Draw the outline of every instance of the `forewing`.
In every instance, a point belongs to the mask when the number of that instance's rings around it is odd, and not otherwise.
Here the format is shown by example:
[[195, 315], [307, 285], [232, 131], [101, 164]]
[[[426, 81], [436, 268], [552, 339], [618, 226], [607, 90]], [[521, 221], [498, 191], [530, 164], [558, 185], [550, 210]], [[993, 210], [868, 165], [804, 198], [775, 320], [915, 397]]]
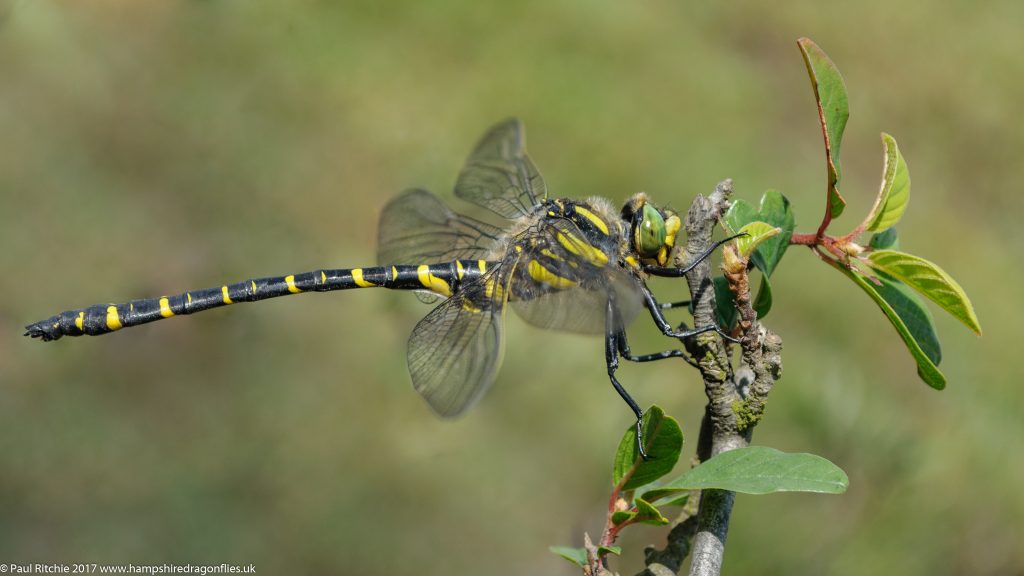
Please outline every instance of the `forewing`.
[[488, 257], [500, 240], [502, 229], [453, 212], [432, 193], [422, 189], [410, 189], [391, 200], [382, 210], [378, 230], [378, 263], [384, 265], [444, 262], [459, 259], [482, 259]]
[[484, 207], [508, 219], [514, 219], [530, 213], [547, 198], [546, 187], [538, 170], [526, 153], [524, 128], [518, 119], [510, 119], [491, 128], [480, 141], [465, 164], [458, 178], [454, 193], [459, 197]]
[[448, 418], [458, 416], [478, 400], [494, 380], [500, 363], [503, 349], [502, 330], [502, 314], [503, 298], [495, 297], [495, 291], [486, 289], [487, 281], [498, 282], [503, 280], [503, 267], [499, 265], [486, 275], [474, 282], [466, 284], [418, 323], [411, 334], [408, 345], [408, 365], [414, 387], [438, 415]]

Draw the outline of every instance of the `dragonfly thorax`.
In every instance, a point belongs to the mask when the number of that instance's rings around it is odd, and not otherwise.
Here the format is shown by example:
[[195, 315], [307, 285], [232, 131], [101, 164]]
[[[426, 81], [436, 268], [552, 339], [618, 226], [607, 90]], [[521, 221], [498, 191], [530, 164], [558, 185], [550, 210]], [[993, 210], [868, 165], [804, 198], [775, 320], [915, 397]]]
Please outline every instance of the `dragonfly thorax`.
[[626, 237], [628, 223], [622, 222], [621, 218], [613, 206], [606, 198], [592, 197], [585, 200], [564, 199], [548, 200], [543, 206], [546, 218], [551, 219], [567, 220], [573, 224], [587, 243], [605, 252], [614, 258], [618, 256], [619, 247]]

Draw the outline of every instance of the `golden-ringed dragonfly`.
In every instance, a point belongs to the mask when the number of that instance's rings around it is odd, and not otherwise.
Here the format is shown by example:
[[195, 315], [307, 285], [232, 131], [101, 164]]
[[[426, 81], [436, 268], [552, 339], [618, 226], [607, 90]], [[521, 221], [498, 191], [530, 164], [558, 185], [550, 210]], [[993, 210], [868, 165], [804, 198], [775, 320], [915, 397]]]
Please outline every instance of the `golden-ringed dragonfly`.
[[256, 279], [168, 296], [69, 310], [27, 326], [25, 335], [51, 342], [65, 336], [100, 335], [141, 324], [233, 304], [304, 293], [375, 287], [419, 291], [445, 298], [415, 327], [408, 341], [408, 367], [414, 387], [438, 415], [451, 418], [462, 413], [477, 401], [494, 380], [502, 356], [503, 311], [509, 306], [528, 323], [545, 328], [604, 335], [607, 372], [613, 387], [635, 413], [640, 453], [641, 409], [615, 377], [620, 357], [638, 363], [686, 355], [679, 349], [634, 356], [628, 345], [624, 326], [645, 306], [664, 335], [681, 339], [714, 330], [723, 335], [716, 325], [674, 330], [662, 312], [674, 304], [659, 304], [645, 282], [649, 275], [681, 277], [725, 240], [716, 243], [687, 268], [667, 267], [681, 225], [680, 217], [672, 210], [656, 208], [643, 193], [633, 195], [619, 211], [603, 198], [593, 197], [585, 200], [549, 199], [544, 181], [525, 149], [523, 125], [514, 118], [491, 128], [478, 143], [458, 177], [454, 195], [491, 211], [507, 221], [502, 227], [451, 211], [434, 194], [422, 189], [410, 189], [387, 204], [380, 217], [378, 267], [316, 270], [292, 275]]

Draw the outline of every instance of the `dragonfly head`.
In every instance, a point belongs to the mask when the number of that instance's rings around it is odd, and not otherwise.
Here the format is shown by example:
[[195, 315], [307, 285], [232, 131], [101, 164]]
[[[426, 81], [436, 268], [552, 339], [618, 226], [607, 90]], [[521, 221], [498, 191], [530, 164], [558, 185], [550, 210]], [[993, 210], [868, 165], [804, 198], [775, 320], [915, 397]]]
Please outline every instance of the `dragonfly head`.
[[667, 266], [671, 250], [675, 244], [677, 234], [681, 227], [681, 220], [674, 211], [667, 209], [660, 209], [650, 202], [645, 192], [633, 195], [622, 208], [622, 218], [630, 223], [632, 248], [641, 259], [655, 262], [659, 266]]

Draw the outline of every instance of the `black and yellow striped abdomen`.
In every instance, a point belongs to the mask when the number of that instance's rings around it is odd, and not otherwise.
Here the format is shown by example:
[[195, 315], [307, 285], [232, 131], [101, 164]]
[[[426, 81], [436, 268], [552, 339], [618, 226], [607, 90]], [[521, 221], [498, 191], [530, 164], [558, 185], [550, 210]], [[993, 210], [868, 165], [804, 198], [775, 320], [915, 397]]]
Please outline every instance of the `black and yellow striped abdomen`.
[[465, 280], [475, 278], [487, 272], [488, 264], [485, 260], [458, 260], [440, 264], [402, 265], [347, 269], [326, 269], [285, 276], [254, 279], [218, 287], [185, 292], [177, 295], [137, 300], [119, 304], [100, 304], [81, 309], [69, 310], [26, 327], [26, 335], [49, 341], [65, 336], [98, 335], [174, 316], [184, 315], [241, 302], [249, 302], [301, 293], [377, 287], [402, 290], [428, 290], [443, 296], [451, 296]]

